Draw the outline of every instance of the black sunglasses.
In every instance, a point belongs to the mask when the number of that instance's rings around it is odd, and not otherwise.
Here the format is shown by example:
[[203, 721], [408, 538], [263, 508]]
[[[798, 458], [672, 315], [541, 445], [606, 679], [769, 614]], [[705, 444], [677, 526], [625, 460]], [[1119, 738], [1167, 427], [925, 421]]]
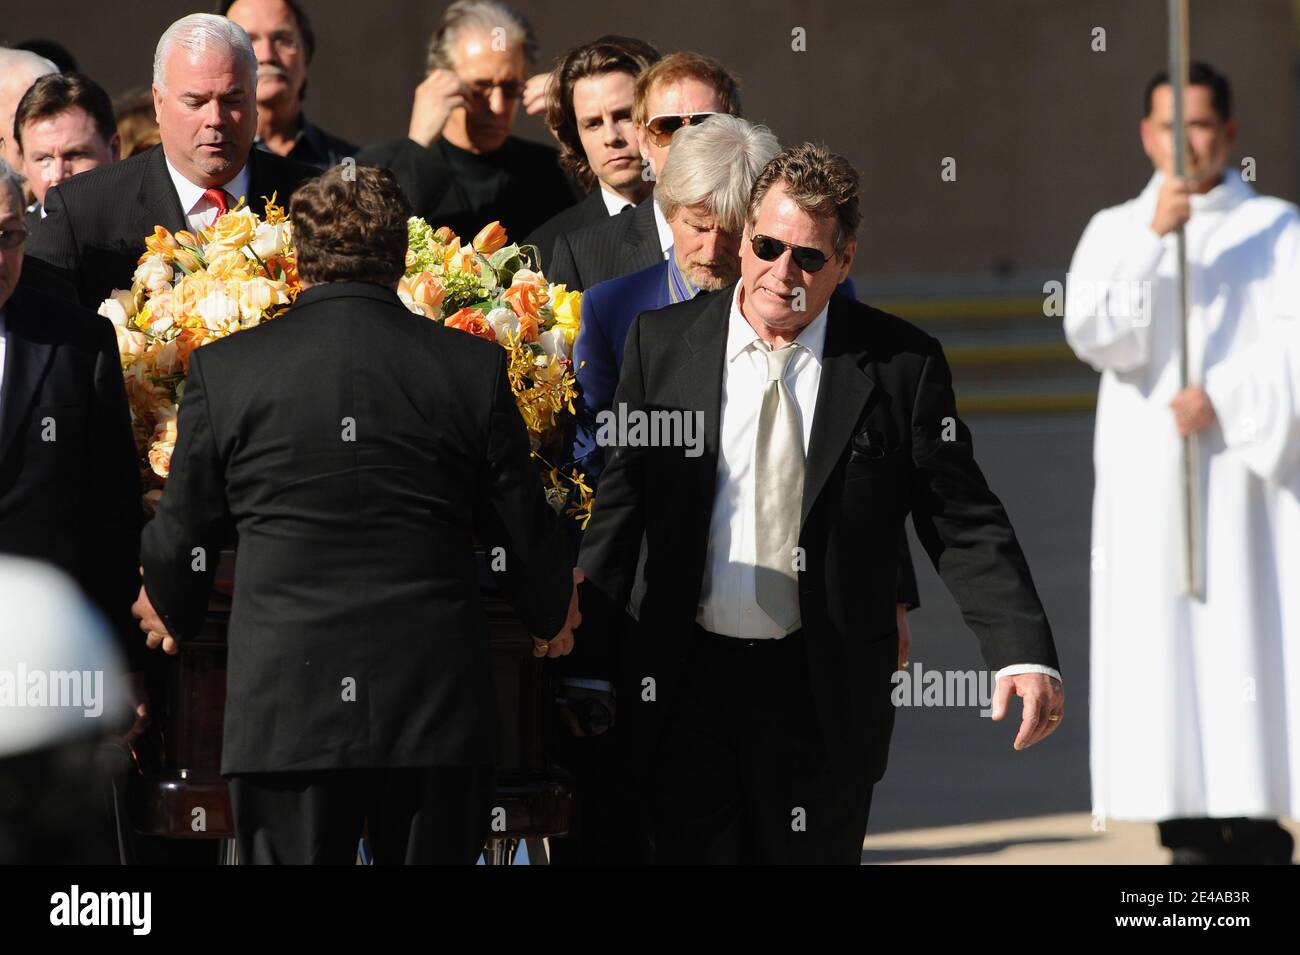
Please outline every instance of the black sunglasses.
[[774, 261], [780, 257], [786, 249], [790, 250], [795, 263], [803, 270], [810, 273], [817, 273], [827, 264], [828, 256], [818, 249], [792, 245], [764, 235], [754, 235], [751, 241], [753, 252], [760, 259], [766, 261]]

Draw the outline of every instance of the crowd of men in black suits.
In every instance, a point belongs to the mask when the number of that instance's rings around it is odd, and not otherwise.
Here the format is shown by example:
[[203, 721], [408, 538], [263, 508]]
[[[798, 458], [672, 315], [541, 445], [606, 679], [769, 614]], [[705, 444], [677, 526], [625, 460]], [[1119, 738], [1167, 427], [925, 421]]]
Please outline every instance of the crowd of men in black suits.
[[[906, 610], [918, 603], [902, 522], [909, 512], [929, 555], [979, 630], [986, 656], [1026, 699], [1026, 745], [1055, 730], [1063, 701], [1051, 635], [1013, 531], [973, 460], [968, 433], [959, 425], [943, 353], [934, 339], [851, 298], [860, 186], [845, 160], [809, 143], [776, 153], [740, 115], [739, 85], [723, 64], [696, 52], [662, 55], [645, 41], [608, 35], [567, 52], [552, 71], [536, 74], [537, 40], [525, 18], [496, 0], [453, 2], [433, 38], [406, 136], [362, 150], [308, 122], [301, 107], [316, 37], [295, 0], [226, 0], [221, 14], [183, 17], [159, 41], [152, 86], [160, 143], [119, 162], [105, 94], [89, 78], [42, 67], [16, 104], [13, 137], [30, 196], [9, 178], [0, 207], [0, 320], [7, 352], [0, 401], [0, 550], [49, 561], [73, 576], [125, 638], [130, 669], [147, 670], [143, 646], [174, 651], [199, 626], [212, 576], [185, 571], [191, 550], [240, 543], [223, 770], [231, 779], [241, 851], [249, 861], [346, 861], [365, 818], [381, 861], [472, 861], [485, 833], [495, 735], [472, 561], [473, 540], [500, 542], [510, 556], [507, 592], [548, 657], [573, 656], [553, 664], [567, 737], [556, 747], [585, 794], [573, 838], [555, 843], [556, 861], [856, 861], [892, 727], [888, 676], [907, 657]], [[501, 351], [410, 317], [394, 294], [409, 213], [469, 236], [494, 218], [538, 248], [547, 279], [587, 290], [656, 268], [670, 304], [611, 285], [619, 341], [599, 371], [618, 384], [611, 403], [639, 413], [672, 407], [704, 421], [703, 454], [684, 456], [679, 448], [607, 447], [592, 520], [575, 555], [530, 475], [527, 441], [506, 386]], [[305, 290], [287, 317], [194, 353], [168, 487], [142, 544], [133, 444], [111, 327], [88, 311], [130, 279], [153, 227], [202, 229], [238, 200], [274, 194], [291, 203]], [[707, 168], [710, 148], [762, 159], [703, 190], [684, 172], [668, 204], [655, 195], [675, 142], [687, 143], [677, 167]], [[334, 250], [353, 248], [363, 209], [377, 215], [395, 257], [382, 266]], [[560, 151], [511, 134], [518, 106], [545, 114]], [[321, 687], [359, 680], [362, 708], [321, 704]], [[776, 454], [771, 475], [740, 460], [753, 443]], [[39, 428], [51, 416], [71, 439], [47, 448]], [[362, 438], [340, 446], [331, 421], [357, 421]], [[752, 367], [778, 352], [788, 380]], [[791, 568], [772, 564], [771, 541], [794, 553]], [[716, 234], [686, 258], [687, 232]], [[343, 179], [338, 162], [352, 154], [360, 175]]]

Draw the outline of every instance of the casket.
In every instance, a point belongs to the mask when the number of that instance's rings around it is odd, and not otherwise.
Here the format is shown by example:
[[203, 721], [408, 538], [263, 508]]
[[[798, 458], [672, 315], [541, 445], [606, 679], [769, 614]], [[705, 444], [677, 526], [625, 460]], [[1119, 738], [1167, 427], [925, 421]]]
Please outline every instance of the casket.
[[[134, 747], [136, 770], [127, 793], [131, 823], [138, 832], [180, 839], [233, 839], [234, 831], [228, 791], [220, 770], [226, 682], [226, 637], [234, 575], [234, 552], [225, 552], [222, 557], [204, 628], [196, 638], [183, 643], [152, 699], [150, 728]], [[505, 832], [493, 832], [494, 840], [525, 840], [567, 833], [575, 798], [570, 781], [547, 765], [546, 736], [552, 695], [543, 663], [532, 655], [533, 641], [510, 606], [494, 592], [485, 561], [480, 576], [489, 623], [493, 669], [500, 712], [497, 806], [505, 810]]]

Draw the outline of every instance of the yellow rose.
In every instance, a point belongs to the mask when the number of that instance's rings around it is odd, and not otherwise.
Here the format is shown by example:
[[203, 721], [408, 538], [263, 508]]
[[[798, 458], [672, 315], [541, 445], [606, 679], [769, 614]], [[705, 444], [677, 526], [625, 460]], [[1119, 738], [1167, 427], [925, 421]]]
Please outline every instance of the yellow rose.
[[236, 210], [218, 218], [209, 229], [209, 240], [204, 249], [205, 257], [211, 261], [213, 257], [224, 251], [237, 251], [249, 244], [253, 237], [258, 224], [256, 216], [247, 208]]
[[250, 261], [240, 250], [227, 250], [219, 253], [210, 259], [207, 270], [209, 276], [220, 281], [240, 281], [246, 279], [251, 274]]
[[259, 277], [240, 283], [230, 291], [237, 293], [240, 316], [245, 324], [254, 322], [264, 316], [265, 312], [275, 306], [289, 304], [289, 298], [283, 283]]
[[565, 285], [552, 285], [550, 289], [551, 305], [556, 321], [555, 327], [563, 329], [569, 346], [571, 347], [579, 329], [581, 316], [581, 301], [582, 293], [578, 291], [568, 292]]
[[148, 255], [141, 261], [133, 275], [133, 282], [153, 293], [172, 286], [173, 272], [169, 254], [157, 253]]

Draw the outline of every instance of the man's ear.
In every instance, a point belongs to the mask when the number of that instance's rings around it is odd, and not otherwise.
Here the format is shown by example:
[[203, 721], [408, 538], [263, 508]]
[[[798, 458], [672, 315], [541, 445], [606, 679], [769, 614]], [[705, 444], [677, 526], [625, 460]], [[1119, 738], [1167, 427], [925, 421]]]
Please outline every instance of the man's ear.
[[152, 98], [155, 111], [155, 122], [159, 123], [159, 117], [162, 100], [162, 92], [158, 85], [154, 84], [151, 87]]
[[837, 284], [842, 283], [848, 277], [852, 263], [856, 254], [857, 244], [856, 238], [849, 241], [842, 255], [839, 279]]

